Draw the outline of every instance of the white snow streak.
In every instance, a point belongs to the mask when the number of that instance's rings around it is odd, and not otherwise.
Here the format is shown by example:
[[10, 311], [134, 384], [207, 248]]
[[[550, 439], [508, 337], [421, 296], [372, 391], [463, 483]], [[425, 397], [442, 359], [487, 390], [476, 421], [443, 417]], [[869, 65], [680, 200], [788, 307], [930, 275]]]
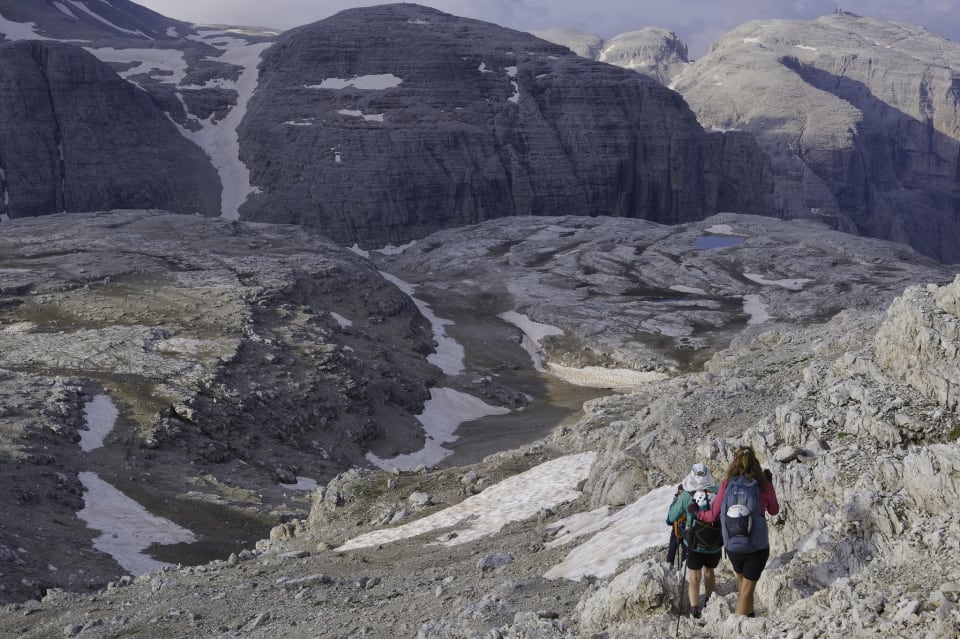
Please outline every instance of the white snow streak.
[[710, 294], [703, 289], [699, 288], [682, 285], [673, 285], [669, 287], [669, 290], [697, 295], [701, 295], [706, 296]]
[[542, 356], [539, 350], [539, 343], [541, 339], [553, 335], [563, 335], [563, 330], [557, 327], [532, 321], [528, 316], [512, 311], [507, 311], [497, 316], [515, 326], [525, 334], [521, 346], [530, 354], [535, 370], [543, 372], [545, 370]]
[[66, 15], [74, 19], [77, 19], [77, 16], [67, 7], [60, 2], [55, 0], [52, 3], [57, 9]]
[[84, 415], [88, 431], [79, 431], [81, 451], [89, 451], [102, 447], [106, 436], [113, 430], [119, 412], [109, 396], [101, 394], [96, 396], [84, 406]]
[[446, 334], [444, 326], [453, 324], [452, 321], [437, 317], [429, 305], [413, 296], [415, 287], [386, 272], [380, 271], [381, 275], [411, 297], [421, 313], [430, 323], [433, 329], [434, 337], [438, 344], [436, 352], [427, 357], [428, 361], [442, 369], [447, 375], [458, 375], [464, 371], [464, 349], [460, 344]]
[[345, 317], [335, 312], [330, 311], [330, 314], [338, 324], [342, 328], [347, 328], [351, 326], [353, 322]]
[[[587, 477], [597, 454], [593, 451], [552, 460], [501, 482], [444, 510], [399, 527], [375, 531], [353, 538], [335, 550], [340, 552], [392, 542], [448, 528], [459, 527], [453, 539], [437, 542], [447, 546], [463, 544], [499, 532], [506, 523], [534, 518], [543, 508], [550, 508], [577, 499], [581, 493], [576, 487]], [[662, 516], [658, 516], [664, 536], [666, 532]]]
[[607, 517], [604, 509], [577, 515], [557, 523], [563, 527], [555, 539], [546, 545], [552, 547], [567, 543], [577, 538], [596, 532], [591, 539], [571, 551], [565, 559], [544, 574], [547, 579], [564, 578], [577, 581], [587, 575], [603, 578], [615, 573], [620, 563], [638, 556], [647, 549], [663, 544], [667, 538], [669, 529], [665, 524], [665, 518], [676, 487], [671, 485], [656, 489], [639, 498], [636, 502]]
[[761, 285], [778, 286], [789, 290], [798, 291], [802, 290], [804, 284], [814, 281], [814, 280], [807, 278], [781, 279], [779, 280], [769, 280], [758, 274], [744, 273], [744, 277]]
[[367, 121], [374, 121], [383, 122], [384, 114], [364, 114], [361, 110], [341, 109], [337, 111], [337, 113], [348, 116], [362, 118]]
[[424, 405], [424, 410], [416, 419], [423, 425], [426, 436], [424, 448], [413, 453], [401, 455], [390, 459], [382, 459], [369, 452], [366, 457], [369, 461], [378, 467], [385, 470], [397, 469], [402, 470], [411, 470], [421, 465], [432, 466], [452, 454], [452, 450], [444, 448], [443, 444], [451, 443], [459, 439], [454, 433], [462, 423], [492, 415], [500, 415], [509, 413], [510, 409], [490, 405], [475, 397], [449, 388], [431, 388], [431, 397]]
[[5, 34], [7, 41], [26, 40], [32, 39], [35, 40], [49, 40], [51, 39], [38, 34], [36, 31], [36, 23], [32, 22], [27, 22], [23, 23], [11, 21], [0, 15], [0, 33]]
[[336, 90], [351, 87], [361, 90], [386, 90], [400, 85], [404, 80], [391, 74], [377, 74], [375, 75], [357, 76], [349, 79], [333, 78], [324, 79], [319, 85], [304, 85], [304, 88], [313, 89], [331, 89]]
[[417, 240], [413, 240], [403, 245], [396, 246], [389, 244], [379, 249], [374, 250], [384, 255], [393, 255], [402, 254], [403, 252], [417, 244]]
[[154, 39], [138, 30], [134, 31], [120, 27], [101, 16], [90, 9], [82, 2], [78, 0], [66, 0], [76, 7], [78, 9], [86, 13], [95, 19], [115, 30], [132, 35], [149, 39]]
[[151, 558], [141, 552], [154, 543], [164, 545], [195, 542], [196, 538], [192, 532], [165, 519], [151, 514], [147, 510], [92, 472], [79, 472], [78, 476], [86, 491], [84, 497], [85, 507], [77, 513], [79, 518], [87, 523], [88, 527], [103, 533], [92, 542], [95, 548], [112, 556], [129, 573], [137, 575], [152, 571], [168, 565]]
[[727, 224], [718, 224], [710, 227], [704, 230], [705, 233], [708, 233], [722, 235], [733, 234], [734, 231], [731, 225]]
[[211, 159], [220, 176], [223, 188], [221, 214], [222, 218], [234, 220], [239, 218], [239, 208], [257, 189], [250, 184], [250, 170], [240, 159], [237, 129], [247, 110], [248, 103], [258, 85], [258, 66], [262, 52], [272, 43], [250, 43], [242, 39], [223, 36], [223, 31], [215, 31], [199, 37], [190, 36], [200, 41], [213, 38], [208, 44], [222, 49], [224, 53], [214, 60], [243, 67], [244, 71], [235, 83], [223, 83], [238, 92], [237, 105], [219, 122], [213, 123], [213, 116], [201, 123], [203, 128], [198, 131], [191, 131], [178, 125], [182, 134], [202, 148]]

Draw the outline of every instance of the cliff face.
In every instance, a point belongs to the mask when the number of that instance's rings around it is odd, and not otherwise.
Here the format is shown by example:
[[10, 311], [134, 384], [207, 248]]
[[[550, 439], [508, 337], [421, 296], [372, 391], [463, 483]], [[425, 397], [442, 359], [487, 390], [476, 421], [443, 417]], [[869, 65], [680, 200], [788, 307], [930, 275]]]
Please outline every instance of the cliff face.
[[90, 211], [117, 208], [161, 208], [182, 213], [213, 214], [219, 212], [219, 178], [202, 151], [183, 137], [147, 94], [122, 79], [108, 66], [78, 47], [58, 42], [22, 41], [0, 46], [0, 212], [12, 218], [60, 212]]
[[810, 22], [772, 21], [750, 23], [737, 28], [715, 44], [710, 53], [687, 67], [672, 83], [696, 112], [703, 126], [752, 132], [770, 157], [775, 175], [778, 213], [786, 217], [817, 217], [842, 230], [907, 243], [920, 251], [948, 263], [960, 262], [960, 182], [958, 176], [960, 149], [960, 87], [956, 79], [960, 63], [960, 46], [916, 27], [839, 13]]
[[[390, 5], [342, 12], [332, 18], [285, 33], [263, 56], [259, 89], [239, 130], [242, 158], [251, 169], [251, 181], [261, 190], [240, 211], [245, 219], [303, 223], [321, 229], [339, 242], [368, 244], [400, 243], [438, 229], [510, 215], [606, 215], [642, 218], [667, 223], [696, 220], [721, 210], [769, 214], [772, 184], [762, 158], [748, 139], [706, 135], [682, 99], [653, 81], [615, 67], [591, 62], [530, 35], [412, 5]], [[737, 188], [727, 188], [730, 175], [739, 177]]]

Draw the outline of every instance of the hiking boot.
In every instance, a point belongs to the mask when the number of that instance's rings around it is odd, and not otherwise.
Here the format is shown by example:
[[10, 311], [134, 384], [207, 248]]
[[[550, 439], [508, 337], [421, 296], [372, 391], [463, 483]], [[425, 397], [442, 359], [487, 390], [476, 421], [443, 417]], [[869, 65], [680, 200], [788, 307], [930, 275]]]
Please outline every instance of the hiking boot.
[[700, 606], [692, 606], [690, 610], [690, 616], [695, 619], [699, 619], [701, 616], [701, 610]]

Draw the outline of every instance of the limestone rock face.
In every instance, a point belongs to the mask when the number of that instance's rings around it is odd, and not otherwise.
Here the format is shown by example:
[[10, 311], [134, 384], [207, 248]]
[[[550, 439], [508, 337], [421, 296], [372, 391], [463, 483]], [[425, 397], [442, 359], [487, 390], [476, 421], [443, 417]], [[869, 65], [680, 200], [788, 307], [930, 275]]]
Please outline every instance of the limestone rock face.
[[534, 33], [539, 37], [552, 42], [566, 46], [579, 55], [583, 57], [629, 69], [651, 77], [665, 85], [688, 64], [688, 53], [686, 43], [681, 40], [672, 32], [665, 29], [653, 27], [646, 27], [639, 30], [619, 34], [608, 40], [603, 39], [596, 35], [568, 29], [559, 29]]
[[688, 63], [686, 44], [672, 32], [660, 28], [648, 27], [644, 29], [620, 34], [607, 41], [599, 53], [597, 60], [643, 73], [665, 84]]
[[219, 211], [219, 177], [201, 150], [181, 136], [172, 123], [147, 94], [119, 78], [110, 67], [76, 46], [57, 42], [21, 41], [0, 46], [0, 212], [14, 218], [60, 212], [90, 211], [117, 208], [161, 208], [182, 213], [214, 214]]
[[515, 31], [413, 5], [388, 5], [346, 11], [326, 20], [284, 33], [263, 56], [259, 88], [239, 129], [242, 159], [251, 169], [251, 182], [260, 190], [239, 209], [243, 219], [301, 223], [321, 229], [336, 241], [374, 246], [402, 243], [442, 228], [513, 215], [605, 215], [642, 218], [667, 223], [695, 220], [722, 210], [768, 214], [772, 185], [763, 159], [748, 136], [706, 135], [680, 97], [648, 79], [615, 67], [584, 60], [564, 48]]
[[887, 318], [876, 337], [878, 361], [890, 375], [908, 383], [947, 408], [955, 411], [960, 401], [957, 390], [960, 383], [960, 308], [958, 304], [960, 281], [956, 281], [948, 287], [911, 287], [890, 306]]
[[960, 262], [960, 183], [957, 178], [960, 152], [960, 107], [957, 100], [960, 46], [911, 25], [889, 23], [842, 13], [810, 21], [767, 21], [747, 23], [726, 35], [705, 56], [690, 64], [672, 84], [687, 99], [703, 126], [746, 131], [755, 134], [774, 165], [778, 215], [786, 217], [819, 217], [841, 230], [908, 243], [921, 252], [948, 263]]

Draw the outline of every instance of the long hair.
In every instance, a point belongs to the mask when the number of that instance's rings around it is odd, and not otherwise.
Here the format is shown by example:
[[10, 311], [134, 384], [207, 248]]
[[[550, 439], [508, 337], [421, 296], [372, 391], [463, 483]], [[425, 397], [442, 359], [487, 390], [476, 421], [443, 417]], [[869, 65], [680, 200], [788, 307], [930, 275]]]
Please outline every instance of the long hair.
[[736, 449], [734, 456], [726, 472], [724, 479], [728, 484], [733, 477], [742, 476], [751, 477], [757, 481], [761, 490], [765, 489], [768, 482], [752, 447], [748, 446], [743, 446]]

